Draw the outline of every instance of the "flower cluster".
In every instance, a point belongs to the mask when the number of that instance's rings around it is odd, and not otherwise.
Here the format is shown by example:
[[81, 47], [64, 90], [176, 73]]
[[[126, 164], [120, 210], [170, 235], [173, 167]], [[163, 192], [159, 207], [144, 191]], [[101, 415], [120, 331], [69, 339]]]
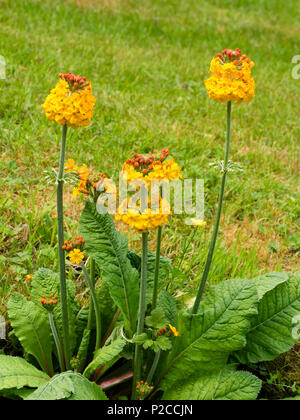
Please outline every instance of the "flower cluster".
[[142, 380], [137, 382], [137, 386], [136, 388], [138, 392], [137, 391], [138, 397], [139, 400], [143, 399], [149, 395], [154, 388], [154, 387], [149, 385], [148, 383]]
[[78, 235], [69, 240], [70, 241], [65, 241], [63, 247], [62, 245], [62, 249], [66, 251], [70, 251], [76, 248], [82, 250], [84, 249], [85, 243], [86, 242], [84, 238], [82, 236]]
[[53, 311], [54, 307], [57, 305], [58, 301], [58, 296], [57, 294], [55, 295], [50, 294], [47, 299], [46, 295], [44, 295], [40, 301], [44, 308], [50, 311]]
[[116, 220], [122, 220], [126, 224], [140, 232], [144, 232], [155, 229], [167, 223], [169, 214], [169, 204], [164, 200], [160, 199], [159, 208], [155, 209], [151, 209], [151, 203], [147, 208], [143, 209], [137, 208], [140, 207], [139, 203], [135, 206], [130, 206], [130, 200], [126, 200], [119, 206], [117, 215], [116, 216]]
[[68, 173], [72, 172], [76, 173], [78, 180], [78, 184], [73, 190], [73, 196], [76, 198], [80, 193], [91, 196], [96, 202], [101, 192], [107, 191], [107, 188], [103, 188], [103, 191], [100, 190], [101, 182], [108, 177], [102, 172], [96, 172], [90, 171], [85, 164], [80, 167], [78, 167], [73, 159], [69, 159], [65, 165], [65, 172]]
[[169, 156], [169, 150], [164, 148], [160, 151], [154, 150], [154, 153], [150, 152], [146, 155], [134, 153], [132, 158], [127, 159], [123, 166], [122, 171], [127, 173], [127, 180], [130, 181], [137, 179], [141, 179], [145, 180], [149, 185], [152, 179], [163, 180], [172, 180], [177, 179], [181, 177], [180, 173], [181, 169], [178, 165], [173, 158], [166, 160]]
[[92, 94], [92, 90], [90, 82], [87, 82], [85, 77], [76, 76], [71, 73], [62, 75], [60, 72], [59, 77], [62, 79], [50, 93], [41, 107], [45, 110], [47, 119], [51, 121], [55, 121], [60, 125], [65, 125], [76, 128], [89, 125], [93, 114], [94, 107], [96, 100]]
[[[181, 177], [180, 168], [173, 158], [168, 159], [170, 152], [165, 148], [159, 151], [155, 150], [146, 155], [134, 153], [132, 158], [127, 159], [122, 168], [123, 174], [123, 179], [132, 186], [141, 187], [143, 185], [140, 181], [144, 181], [145, 193], [151, 192], [151, 188], [154, 180], [161, 181], [170, 181]], [[143, 232], [154, 229], [167, 223], [168, 217], [170, 213], [170, 204], [160, 197], [159, 193], [155, 194], [151, 194], [151, 200], [155, 199], [156, 203], [151, 201], [147, 198], [148, 205], [143, 209], [139, 202], [135, 205], [132, 205], [131, 200], [124, 200], [120, 205], [115, 219], [120, 220], [139, 231]]]
[[69, 253], [69, 257], [70, 261], [74, 264], [81, 264], [84, 259], [84, 254], [79, 248], [75, 248]]
[[25, 280], [24, 283], [27, 284], [35, 277], [32, 275], [27, 275]]
[[209, 96], [216, 101], [221, 102], [236, 101], [237, 103], [250, 102], [255, 95], [255, 83], [253, 78], [251, 75], [251, 70], [254, 64], [247, 56], [241, 54], [241, 50], [237, 48], [235, 51], [228, 49], [223, 50], [219, 55], [211, 60], [210, 70], [211, 76], [204, 82]]

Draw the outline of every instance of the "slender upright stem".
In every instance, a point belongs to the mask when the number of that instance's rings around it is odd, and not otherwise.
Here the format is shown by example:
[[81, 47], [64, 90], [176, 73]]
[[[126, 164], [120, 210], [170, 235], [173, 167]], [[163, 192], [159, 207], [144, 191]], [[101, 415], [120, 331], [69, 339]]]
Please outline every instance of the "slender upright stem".
[[[92, 328], [93, 319], [94, 311], [93, 300], [91, 296], [90, 299], [89, 310], [88, 321], [88, 325], [87, 327], [90, 331]], [[94, 288], [95, 286], [95, 261], [91, 256], [90, 270], [90, 274], [91, 282], [93, 285]]]
[[152, 310], [156, 308], [157, 303], [158, 289], [158, 280], [159, 276], [160, 260], [161, 243], [162, 233], [162, 226], [158, 226], [157, 239], [156, 256], [155, 263], [155, 267], [154, 280], [153, 291], [152, 306]]
[[210, 246], [206, 263], [204, 271], [198, 292], [194, 305], [192, 312], [194, 314], [198, 312], [201, 300], [205, 287], [211, 265], [217, 238], [221, 215], [224, 195], [228, 166], [230, 146], [231, 128], [231, 102], [227, 102], [227, 123], [226, 138], [225, 155], [223, 173], [220, 192], [217, 212], [216, 219], [212, 236]]
[[155, 357], [154, 358], [153, 363], [149, 372], [147, 379], [148, 384], [150, 385], [152, 381], [154, 375], [157, 368], [158, 363], [160, 358], [161, 352], [161, 350], [159, 350], [159, 351], [155, 353]]
[[[148, 232], [144, 232], [142, 235], [142, 259], [140, 288], [139, 309], [138, 317], [137, 334], [138, 336], [144, 332], [144, 326], [146, 306], [146, 299], [147, 277], [148, 249]], [[141, 378], [143, 359], [143, 354], [141, 345], [136, 344], [135, 350], [134, 369], [133, 383], [132, 394], [132, 399], [136, 401], [136, 389], [137, 383]]]
[[60, 292], [63, 323], [62, 321], [63, 333], [63, 341], [64, 353], [66, 368], [70, 370], [70, 358], [69, 331], [68, 315], [67, 298], [66, 277], [65, 268], [65, 255], [62, 247], [64, 243], [64, 231], [63, 208], [63, 200], [64, 172], [65, 152], [66, 146], [67, 126], [65, 125], [62, 130], [61, 148], [60, 155], [60, 160], [58, 177], [57, 184], [57, 215], [58, 237], [59, 270], [60, 274]]
[[97, 350], [100, 348], [101, 340], [101, 323], [100, 310], [96, 295], [95, 288], [90, 276], [89, 275], [83, 262], [79, 265], [83, 268], [82, 269], [89, 286], [94, 309], [95, 309], [96, 325], [96, 343], [95, 350]]
[[62, 372], [64, 372], [66, 369], [64, 362], [63, 351], [61, 343], [59, 339], [52, 312], [49, 312], [49, 321], [53, 337], [54, 337], [54, 339], [57, 351], [59, 363], [61, 371]]

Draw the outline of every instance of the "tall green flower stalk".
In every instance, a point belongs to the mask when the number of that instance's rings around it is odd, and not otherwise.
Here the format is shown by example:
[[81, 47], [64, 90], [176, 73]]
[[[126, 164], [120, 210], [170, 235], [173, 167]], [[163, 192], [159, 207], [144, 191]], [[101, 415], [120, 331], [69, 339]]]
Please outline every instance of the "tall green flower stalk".
[[[144, 328], [146, 305], [147, 274], [148, 252], [148, 232], [144, 232], [142, 235], [142, 254], [141, 273], [140, 292], [139, 303], [138, 322], [136, 335], [140, 335], [144, 332]], [[137, 383], [141, 379], [143, 360], [143, 353], [141, 344], [136, 344], [135, 348], [134, 369], [133, 381], [132, 394], [132, 399], [136, 401], [137, 395], [136, 389]]]
[[100, 310], [97, 298], [95, 289], [95, 285], [87, 271], [85, 266], [83, 262], [80, 265], [82, 269], [88, 284], [90, 291], [96, 318], [96, 341], [95, 350], [97, 350], [100, 348], [101, 340], [101, 323]]
[[152, 308], [153, 311], [155, 309], [157, 304], [158, 288], [159, 271], [160, 265], [160, 254], [161, 248], [162, 230], [162, 226], [158, 226], [157, 239], [156, 254], [155, 265], [154, 282], [153, 289]]
[[65, 366], [64, 362], [63, 351], [59, 337], [57, 331], [54, 320], [53, 313], [51, 312], [50, 311], [48, 315], [49, 317], [49, 321], [52, 333], [56, 347], [58, 358], [59, 363], [61, 371], [62, 372], [66, 371], [65, 370]]
[[195, 314], [198, 312], [201, 300], [205, 287], [209, 273], [212, 261], [216, 243], [219, 227], [223, 203], [224, 195], [226, 180], [228, 169], [229, 156], [231, 135], [231, 102], [227, 102], [227, 122], [226, 137], [225, 154], [222, 179], [217, 212], [214, 228], [210, 244], [208, 255], [206, 262], [204, 271], [196, 298], [193, 308], [192, 313]]
[[58, 237], [59, 270], [60, 276], [60, 290], [62, 314], [63, 340], [64, 355], [66, 368], [70, 370], [70, 360], [71, 358], [70, 353], [69, 330], [68, 313], [66, 280], [65, 261], [65, 257], [64, 250], [62, 249], [64, 242], [64, 227], [63, 204], [64, 171], [66, 145], [67, 131], [67, 126], [64, 124], [62, 131], [60, 157], [58, 177], [57, 182], [57, 215]]

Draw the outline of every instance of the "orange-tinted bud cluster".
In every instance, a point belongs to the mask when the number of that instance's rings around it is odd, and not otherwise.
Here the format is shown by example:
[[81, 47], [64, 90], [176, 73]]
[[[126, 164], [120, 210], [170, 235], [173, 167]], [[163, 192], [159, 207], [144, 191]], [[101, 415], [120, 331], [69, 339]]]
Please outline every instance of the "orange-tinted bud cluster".
[[84, 237], [77, 235], [79, 236], [74, 237], [69, 241], [65, 241], [63, 247], [62, 245], [62, 249], [68, 252], [74, 249], [80, 249], [81, 251], [84, 249], [85, 243], [85, 239], [82, 238]]
[[149, 385], [148, 383], [142, 380], [137, 382], [137, 386], [136, 388], [138, 392], [138, 395], [139, 399], [143, 399], [148, 395], [150, 394], [154, 387]]
[[40, 302], [47, 310], [52, 311], [57, 304], [58, 302], [58, 295], [52, 295], [50, 294], [47, 298], [45, 294], [40, 301]]
[[229, 62], [233, 62], [235, 65], [240, 66], [244, 60], [248, 63], [252, 62], [251, 61], [246, 55], [242, 55], [241, 51], [238, 47], [236, 50], [226, 49], [223, 50], [222, 53], [218, 53], [217, 55], [219, 59], [220, 63], [224, 64]]
[[59, 78], [65, 81], [69, 84], [69, 88], [72, 92], [88, 88], [90, 88], [90, 82], [87, 81], [86, 77], [82, 77], [78, 74], [77, 76], [70, 72], [65, 74], [59, 73], [58, 76]]
[[106, 178], [108, 177], [103, 173], [99, 173], [91, 171], [89, 174], [88, 182], [94, 189], [98, 189], [97, 188], [100, 182]]
[[158, 334], [159, 336], [165, 334], [167, 330], [166, 328], [162, 328], [164, 329], [160, 329], [158, 332]]
[[141, 154], [135, 153], [133, 154], [133, 158], [131, 159], [127, 159], [126, 163], [133, 166], [135, 169], [141, 172], [145, 175], [146, 175], [152, 170], [153, 170], [154, 165], [163, 162], [169, 155], [169, 150], [168, 150], [164, 148], [160, 151], [154, 150], [154, 152], [149, 152], [146, 156]]

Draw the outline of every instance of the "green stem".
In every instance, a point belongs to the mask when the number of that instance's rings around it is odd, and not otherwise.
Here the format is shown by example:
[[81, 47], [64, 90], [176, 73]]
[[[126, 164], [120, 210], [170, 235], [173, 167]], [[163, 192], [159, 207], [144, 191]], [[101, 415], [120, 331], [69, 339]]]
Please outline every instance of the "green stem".
[[66, 368], [70, 370], [70, 358], [69, 331], [68, 315], [67, 298], [66, 277], [65, 266], [65, 256], [64, 251], [62, 247], [64, 243], [64, 232], [63, 209], [63, 199], [64, 173], [65, 151], [66, 147], [67, 125], [63, 126], [61, 143], [60, 160], [58, 177], [57, 184], [57, 215], [58, 237], [59, 270], [60, 274], [60, 294], [62, 311], [63, 343], [65, 360]]
[[154, 282], [153, 289], [152, 308], [153, 311], [156, 307], [157, 303], [158, 289], [158, 280], [159, 276], [160, 260], [161, 243], [162, 235], [162, 227], [160, 226], [158, 227], [157, 238], [156, 256], [155, 265]]
[[[147, 277], [148, 249], [148, 232], [144, 232], [142, 235], [142, 258], [140, 290], [139, 307], [138, 320], [137, 331], [137, 335], [143, 334], [144, 330], [144, 326], [146, 306], [146, 299]], [[136, 389], [137, 383], [141, 378], [143, 358], [142, 346], [137, 344], [136, 344], [135, 348], [134, 371], [132, 393], [132, 400], [136, 400]]]
[[95, 311], [96, 321], [96, 343], [95, 350], [97, 350], [100, 348], [101, 340], [101, 323], [100, 310], [97, 299], [94, 285], [88, 273], [84, 264], [84, 263], [79, 264], [82, 268], [84, 274], [89, 286], [92, 300]]
[[194, 305], [192, 312], [194, 315], [198, 312], [201, 300], [205, 287], [211, 265], [217, 238], [219, 227], [224, 195], [226, 180], [227, 173], [228, 169], [229, 153], [230, 148], [231, 126], [231, 102], [227, 102], [227, 122], [226, 139], [225, 154], [223, 174], [222, 179], [220, 192], [217, 212], [216, 219], [212, 236], [210, 246], [206, 263], [204, 271], [198, 292]]
[[[91, 296], [90, 301], [89, 310], [88, 321], [88, 325], [87, 327], [90, 331], [92, 328], [93, 319], [94, 311], [93, 300]], [[91, 280], [92, 285], [93, 283], [93, 287], [95, 287], [95, 261], [91, 256], [90, 274]]]
[[64, 372], [66, 370], [64, 362], [63, 351], [59, 338], [55, 324], [52, 312], [49, 312], [49, 321], [53, 337], [54, 337], [54, 339], [57, 351], [59, 363], [61, 371], [62, 372]]
[[159, 351], [155, 353], [155, 357], [154, 358], [153, 363], [149, 372], [147, 379], [148, 384], [150, 385], [152, 381], [154, 375], [157, 368], [158, 363], [160, 358], [161, 352], [161, 350], [159, 350]]

